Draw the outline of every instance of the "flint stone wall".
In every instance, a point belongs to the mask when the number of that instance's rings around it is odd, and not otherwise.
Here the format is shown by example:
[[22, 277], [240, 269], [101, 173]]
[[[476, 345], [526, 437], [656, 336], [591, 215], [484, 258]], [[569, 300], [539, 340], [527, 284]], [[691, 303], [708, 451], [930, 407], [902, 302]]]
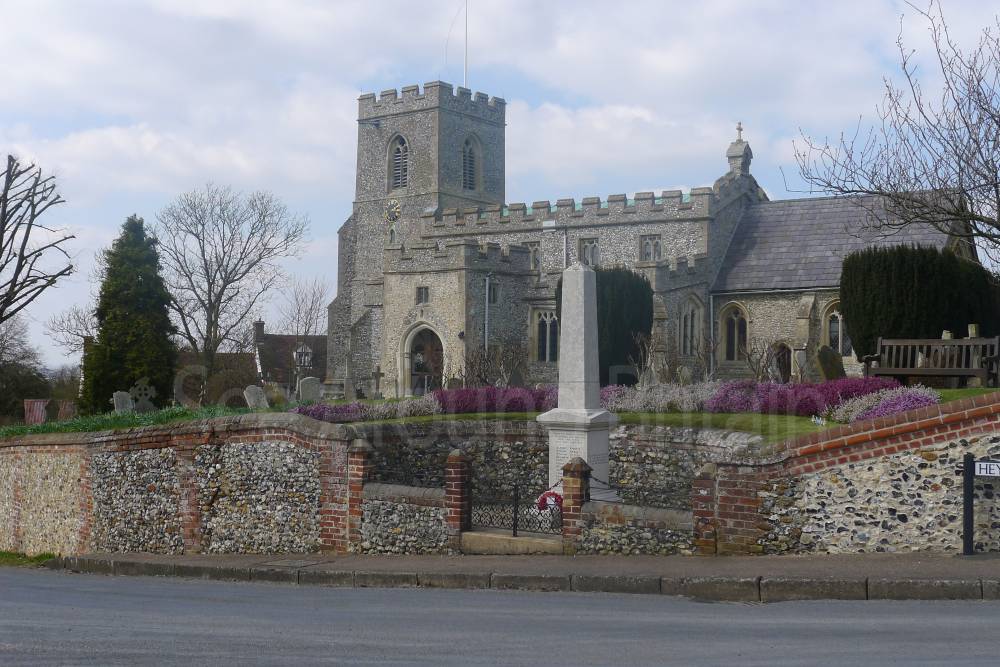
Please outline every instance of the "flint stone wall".
[[363, 488], [361, 543], [355, 547], [358, 552], [369, 554], [421, 554], [450, 553], [444, 489], [422, 488], [388, 484], [370, 483]]
[[265, 441], [198, 447], [195, 458], [195, 470], [202, 521], [202, 549], [210, 553], [296, 553], [316, 551], [319, 547], [319, 505], [320, 499], [319, 454], [288, 442]]
[[[83, 471], [82, 457], [79, 452], [49, 451], [22, 452], [18, 457], [12, 452], [0, 453], [0, 550], [25, 552], [31, 554], [51, 553], [56, 554], [73, 553], [78, 547], [83, 518], [77, 491]], [[15, 527], [22, 522], [32, 528], [27, 531], [15, 531]]]
[[180, 500], [180, 487], [177, 456], [173, 448], [163, 448], [134, 451], [94, 454], [92, 462], [93, 488], [93, 530], [91, 546], [95, 552], [130, 552], [179, 553], [183, 552], [182, 523], [179, 510]]
[[666, 555], [691, 555], [693, 551], [692, 519], [689, 512], [596, 501], [583, 504], [582, 519], [585, 525], [577, 541], [576, 550], [577, 554]]
[[[516, 481], [525, 495], [538, 495], [548, 487], [548, 437], [545, 428], [534, 422], [494, 422], [450, 421], [429, 424], [388, 425], [357, 427], [374, 446], [373, 461], [376, 481], [427, 487], [444, 487], [445, 462], [451, 450], [458, 449], [469, 457], [472, 477], [472, 494], [474, 498], [508, 493]], [[625, 425], [613, 432], [610, 444], [611, 483], [622, 487], [624, 501], [638, 505], [666, 508], [691, 509], [691, 480], [705, 463], [727, 460], [762, 442], [760, 436], [719, 430]]]
[[[760, 492], [761, 510], [772, 527], [759, 541], [766, 553], [844, 553], [929, 551], [951, 553], [960, 551], [962, 543], [962, 477], [955, 472], [961, 468], [963, 453], [972, 452], [978, 459], [1000, 456], [1000, 436], [994, 435], [928, 446], [897, 454], [832, 467], [810, 475], [773, 481]], [[977, 478], [975, 488], [975, 530], [977, 551], [1000, 551], [1000, 485], [991, 484], [988, 478]]]

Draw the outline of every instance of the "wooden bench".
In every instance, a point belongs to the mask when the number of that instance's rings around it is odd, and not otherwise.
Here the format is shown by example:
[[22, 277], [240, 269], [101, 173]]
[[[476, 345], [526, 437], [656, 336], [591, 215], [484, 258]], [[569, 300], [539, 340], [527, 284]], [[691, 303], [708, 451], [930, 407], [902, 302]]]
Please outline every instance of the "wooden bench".
[[929, 339], [878, 339], [878, 353], [863, 357], [865, 376], [887, 376], [904, 378], [917, 376], [934, 377], [979, 377], [984, 385], [998, 386], [998, 367], [1000, 363], [1000, 337], [945, 340]]

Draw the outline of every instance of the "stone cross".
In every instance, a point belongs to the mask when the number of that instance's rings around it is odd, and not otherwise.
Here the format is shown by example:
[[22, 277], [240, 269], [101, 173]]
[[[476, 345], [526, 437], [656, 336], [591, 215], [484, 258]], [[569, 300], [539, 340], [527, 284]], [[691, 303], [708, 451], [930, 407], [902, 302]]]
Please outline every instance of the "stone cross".
[[737, 141], [742, 141], [742, 135], [743, 127], [741, 122], [738, 122], [737, 125], [736, 130], [737, 128], [738, 136]]
[[269, 405], [266, 396], [262, 387], [255, 385], [251, 385], [246, 387], [243, 393], [248, 406], [251, 410], [268, 409]]
[[549, 432], [549, 484], [553, 485], [561, 479], [563, 465], [578, 455], [592, 467], [592, 474], [600, 483], [608, 481], [609, 465], [608, 453], [610, 429], [618, 423], [616, 417], [601, 408], [598, 358], [596, 284], [596, 273], [589, 267], [578, 263], [571, 266], [563, 272], [563, 281], [559, 349], [559, 388], [558, 407], [537, 417]]
[[111, 401], [113, 404], [115, 414], [124, 414], [134, 412], [134, 403], [130, 392], [122, 391], [115, 391]]
[[303, 402], [309, 401], [312, 402], [318, 401], [320, 397], [321, 384], [319, 378], [313, 377], [304, 377], [299, 380], [297, 389], [298, 401]]

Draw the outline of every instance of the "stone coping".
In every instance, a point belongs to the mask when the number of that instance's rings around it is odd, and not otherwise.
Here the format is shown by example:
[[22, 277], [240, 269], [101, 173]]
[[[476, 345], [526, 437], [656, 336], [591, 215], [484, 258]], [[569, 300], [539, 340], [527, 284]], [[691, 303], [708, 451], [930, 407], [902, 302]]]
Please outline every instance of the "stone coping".
[[691, 510], [684, 510], [639, 506], [627, 504], [597, 500], [586, 501], [582, 506], [581, 512], [604, 518], [611, 516], [619, 517], [624, 520], [646, 523], [654, 523], [663, 524], [664, 528], [679, 531], [689, 531], [693, 529], [694, 524]]
[[168, 424], [85, 432], [66, 432], [20, 435], [0, 440], [0, 448], [13, 447], [67, 445], [95, 445], [107, 442], [181, 438], [194, 435], [223, 438], [227, 435], [259, 430], [274, 430], [276, 435], [283, 430], [318, 439], [333, 441], [349, 441], [357, 436], [357, 432], [352, 425], [328, 423], [290, 412], [269, 412], [232, 415], [200, 420]]
[[363, 488], [363, 499], [406, 503], [419, 505], [444, 507], [446, 495], [445, 488], [431, 488], [372, 482], [367, 482]]

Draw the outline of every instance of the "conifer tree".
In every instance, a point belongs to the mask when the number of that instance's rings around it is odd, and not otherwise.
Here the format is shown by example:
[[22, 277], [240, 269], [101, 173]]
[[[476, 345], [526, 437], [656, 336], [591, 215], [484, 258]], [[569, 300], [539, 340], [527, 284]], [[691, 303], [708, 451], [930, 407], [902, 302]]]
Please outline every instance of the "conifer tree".
[[84, 361], [84, 381], [82, 407], [88, 413], [100, 413], [108, 411], [114, 391], [127, 391], [143, 378], [155, 391], [154, 404], [161, 408], [171, 397], [177, 354], [171, 335], [175, 332], [168, 313], [169, 294], [160, 273], [160, 263], [155, 238], [146, 234], [142, 218], [132, 215], [124, 223], [121, 234], [103, 256], [103, 275], [97, 308], [95, 313], [98, 326], [96, 339], [86, 350]]

